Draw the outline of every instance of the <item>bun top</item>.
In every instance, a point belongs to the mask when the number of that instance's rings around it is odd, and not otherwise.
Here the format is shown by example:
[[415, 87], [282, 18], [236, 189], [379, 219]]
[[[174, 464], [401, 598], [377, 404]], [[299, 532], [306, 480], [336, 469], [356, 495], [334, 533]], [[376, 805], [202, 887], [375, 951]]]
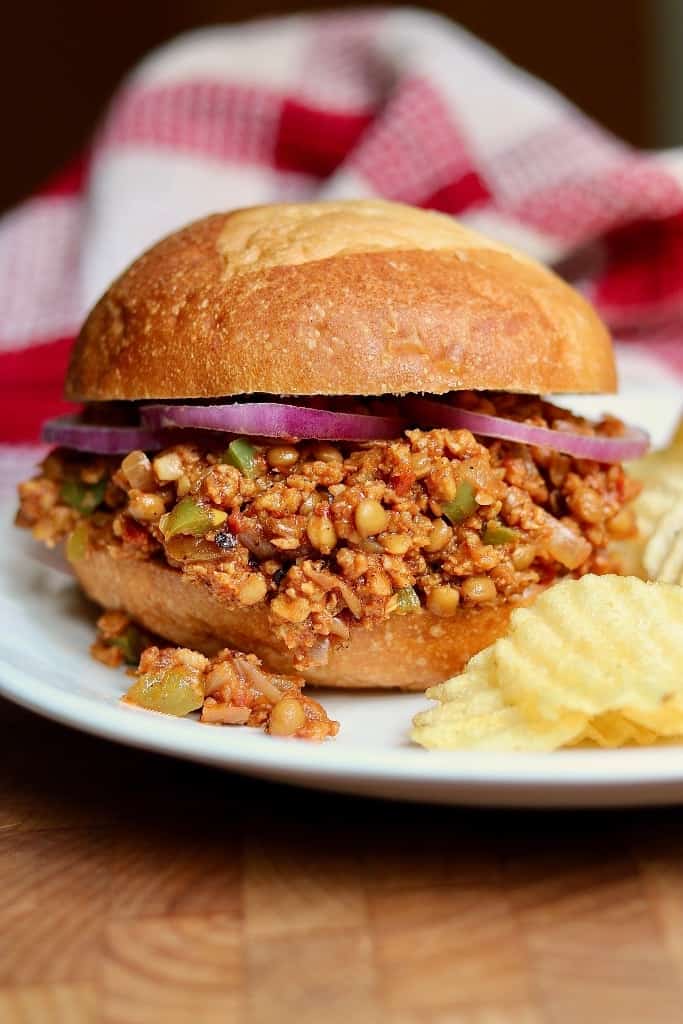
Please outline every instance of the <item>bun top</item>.
[[556, 275], [524, 255], [469, 230], [445, 215], [387, 202], [374, 200], [261, 206], [207, 217], [164, 239], [139, 258], [115, 281], [89, 314], [74, 348], [66, 384], [66, 397], [78, 401], [209, 398], [258, 392], [277, 395], [375, 395], [414, 392], [438, 394], [460, 389], [499, 390], [529, 393], [614, 391], [617, 378], [609, 335], [589, 303]]

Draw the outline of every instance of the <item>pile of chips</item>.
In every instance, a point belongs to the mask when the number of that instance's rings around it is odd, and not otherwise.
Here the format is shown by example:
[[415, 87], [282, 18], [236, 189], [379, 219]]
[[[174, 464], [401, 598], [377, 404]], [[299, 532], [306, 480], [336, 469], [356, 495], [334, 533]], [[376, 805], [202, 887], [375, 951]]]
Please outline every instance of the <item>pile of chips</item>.
[[643, 578], [683, 583], [681, 571], [674, 572], [668, 557], [669, 551], [676, 545], [679, 532], [683, 526], [683, 420], [668, 448], [653, 453], [627, 466], [630, 475], [642, 483], [642, 491], [634, 504], [638, 528], [638, 537], [633, 540], [627, 540], [616, 546], [627, 570]]
[[629, 468], [644, 485], [636, 506], [640, 538], [623, 549], [631, 576], [585, 576], [578, 580], [564, 580], [543, 593], [530, 608], [518, 608], [512, 615], [508, 633], [472, 659], [463, 674], [427, 691], [427, 696], [438, 703], [414, 718], [412, 738], [426, 748], [446, 750], [549, 751], [565, 746], [588, 745], [608, 747], [651, 744], [683, 737], [683, 431], [681, 427], [669, 448], [646, 457]]
[[588, 741], [608, 748], [626, 743], [650, 744], [660, 737], [683, 736], [683, 588], [675, 585], [645, 582], [635, 577], [585, 575], [582, 579], [562, 581], [542, 594], [530, 608], [518, 608], [512, 615], [508, 633], [472, 659], [463, 674], [427, 691], [427, 696], [440, 703], [416, 716], [412, 736], [417, 743], [435, 749], [508, 750], [547, 751]]

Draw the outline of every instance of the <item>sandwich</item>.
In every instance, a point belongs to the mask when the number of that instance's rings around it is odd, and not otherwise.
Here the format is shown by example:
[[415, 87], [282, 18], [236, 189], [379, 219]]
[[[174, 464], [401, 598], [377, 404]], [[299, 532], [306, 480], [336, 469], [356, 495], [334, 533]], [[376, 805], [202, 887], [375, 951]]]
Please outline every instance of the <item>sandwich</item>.
[[342, 687], [424, 689], [460, 671], [471, 656], [504, 633], [511, 613], [563, 577], [620, 571], [613, 544], [635, 533], [630, 503], [640, 489], [621, 464], [645, 451], [648, 438], [609, 415], [593, 423], [556, 405], [557, 394], [614, 392], [617, 377], [609, 333], [589, 303], [558, 276], [519, 252], [479, 235], [442, 214], [375, 200], [269, 205], [208, 216], [152, 246], [115, 281], [89, 314], [72, 352], [65, 397], [84, 406], [79, 414], [47, 422], [43, 437], [54, 445], [34, 478], [21, 484], [18, 522], [47, 546], [62, 545], [84, 592], [104, 609], [119, 612], [166, 641], [211, 656], [228, 647], [255, 655], [271, 672], [298, 673], [310, 683]]

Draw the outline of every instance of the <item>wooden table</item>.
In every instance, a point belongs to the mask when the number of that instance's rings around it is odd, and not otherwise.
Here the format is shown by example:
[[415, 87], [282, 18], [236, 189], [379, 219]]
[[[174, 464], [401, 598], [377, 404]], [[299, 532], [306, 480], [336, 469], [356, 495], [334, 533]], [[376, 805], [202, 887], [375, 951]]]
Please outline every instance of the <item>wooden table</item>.
[[4, 1024], [186, 1024], [432, 1024], [665, 1024], [683, 1021], [683, 810], [576, 813], [496, 812], [393, 804], [330, 796], [261, 783], [120, 747], [72, 732], [0, 702], [0, 1021]]

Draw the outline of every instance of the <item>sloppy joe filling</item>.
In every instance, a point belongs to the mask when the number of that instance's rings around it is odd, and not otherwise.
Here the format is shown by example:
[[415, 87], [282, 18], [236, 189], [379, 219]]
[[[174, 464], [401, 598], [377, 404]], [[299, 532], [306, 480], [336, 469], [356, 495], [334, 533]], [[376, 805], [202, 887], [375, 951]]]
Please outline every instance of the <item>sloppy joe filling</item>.
[[122, 700], [126, 703], [161, 713], [181, 717], [200, 710], [200, 721], [207, 724], [259, 727], [272, 735], [320, 741], [336, 736], [340, 724], [331, 719], [318, 701], [303, 694], [305, 680], [296, 674], [287, 676], [267, 670], [254, 654], [225, 649], [209, 659], [199, 652], [185, 648], [157, 646], [156, 638], [141, 629], [122, 611], [105, 611], [97, 621], [98, 635], [90, 649], [92, 657], [113, 669], [125, 663], [132, 667], [127, 672], [135, 677]]
[[[463, 606], [517, 602], [562, 575], [620, 571], [608, 548], [610, 541], [635, 534], [634, 516], [627, 505], [640, 490], [619, 465], [602, 464], [512, 442], [477, 438], [466, 430], [412, 430], [394, 440], [360, 444], [319, 442], [277, 443], [207, 434], [207, 441], [177, 444], [151, 456], [136, 450], [123, 458], [86, 455], [59, 448], [46, 457], [38, 476], [20, 485], [19, 524], [31, 528], [35, 537], [51, 546], [66, 538], [68, 557], [75, 562], [102, 548], [116, 558], [155, 559], [202, 583], [229, 605], [265, 608], [272, 631], [291, 652], [298, 667], [325, 662], [331, 645], [344, 644], [351, 630], [423, 608], [447, 619]], [[471, 394], [458, 397], [466, 407], [550, 427], [600, 436], [618, 436], [622, 424], [609, 417], [594, 425], [535, 397]]]
[[299, 677], [278, 676], [265, 670], [254, 654], [244, 654], [226, 649], [210, 659], [195, 651], [183, 648], [160, 648], [151, 645], [142, 653], [135, 681], [126, 693], [124, 701], [150, 709], [181, 716], [200, 709], [202, 723], [218, 725], [244, 725], [262, 728], [273, 735], [320, 741], [338, 734], [338, 723], [330, 719], [319, 702], [302, 694], [303, 680]]

